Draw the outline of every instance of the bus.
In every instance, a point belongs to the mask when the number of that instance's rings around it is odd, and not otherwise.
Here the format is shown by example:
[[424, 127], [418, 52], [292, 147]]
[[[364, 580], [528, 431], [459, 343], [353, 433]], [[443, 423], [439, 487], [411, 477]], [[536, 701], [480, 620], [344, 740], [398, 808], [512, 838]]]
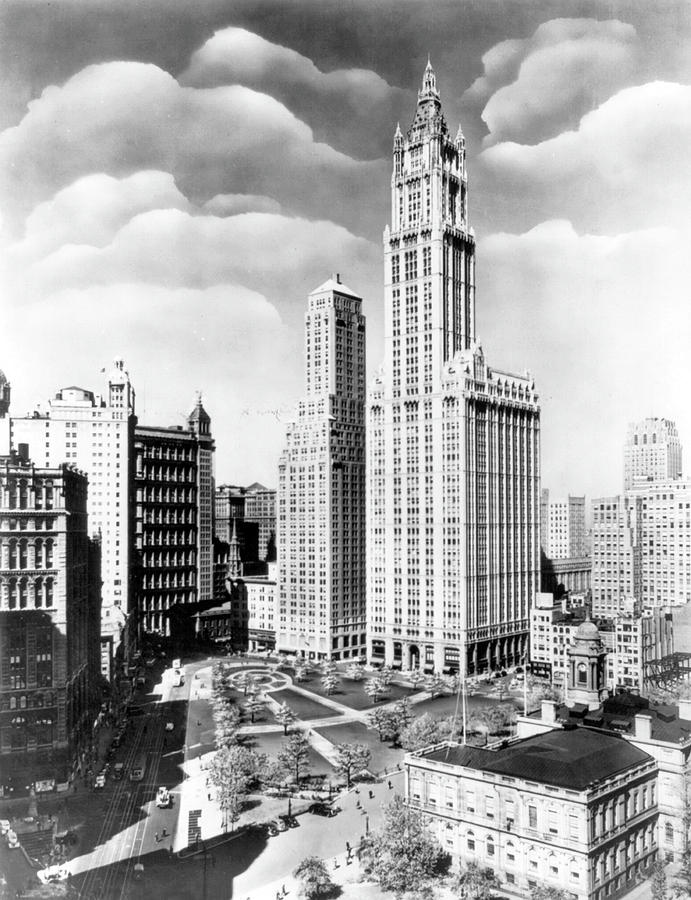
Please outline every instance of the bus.
[[129, 777], [131, 781], [143, 781], [146, 768], [147, 758], [146, 753], [141, 753], [137, 758], [131, 768]]

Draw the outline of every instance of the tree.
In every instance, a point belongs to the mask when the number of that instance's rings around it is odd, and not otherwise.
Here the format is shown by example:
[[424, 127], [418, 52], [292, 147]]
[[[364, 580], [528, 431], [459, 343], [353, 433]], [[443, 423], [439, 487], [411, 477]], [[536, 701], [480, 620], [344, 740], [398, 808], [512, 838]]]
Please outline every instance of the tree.
[[410, 702], [406, 696], [395, 703], [393, 707], [394, 725], [391, 735], [391, 740], [396, 744], [400, 743], [400, 738], [401, 734], [410, 724], [414, 718], [414, 714], [412, 710]]
[[217, 802], [223, 813], [225, 827], [237, 821], [240, 814], [242, 799], [248, 788], [249, 777], [237, 763], [238, 758], [236, 751], [244, 750], [249, 753], [246, 748], [234, 747], [228, 747], [217, 751], [209, 767], [209, 779], [215, 790]]
[[303, 859], [293, 871], [293, 876], [301, 882], [301, 895], [307, 900], [317, 900], [322, 897], [327, 897], [333, 892], [334, 886], [325, 864], [320, 858], [314, 856]]
[[254, 677], [250, 672], [243, 671], [236, 680], [236, 685], [242, 689], [245, 696], [249, 693], [256, 693], [258, 687]]
[[[650, 881], [650, 894], [651, 900], [667, 900], [668, 896], [667, 889], [667, 881], [664, 863], [662, 860], [657, 860], [654, 864]], [[680, 896], [688, 897], [689, 893], [685, 893]]]
[[484, 869], [472, 862], [465, 869], [461, 869], [452, 880], [453, 888], [459, 891], [460, 897], [469, 900], [490, 900], [494, 891], [499, 887], [499, 882], [497, 877], [491, 869]]
[[333, 671], [325, 673], [321, 680], [322, 685], [326, 694], [329, 695], [335, 692], [340, 683], [340, 677]]
[[687, 847], [683, 852], [679, 869], [675, 877], [673, 888], [675, 897], [680, 898], [686, 898], [691, 897], [691, 847]]
[[426, 676], [418, 669], [414, 669], [407, 673], [406, 677], [413, 691], [417, 690], [423, 685], [426, 680]]
[[441, 696], [447, 693], [448, 689], [448, 685], [445, 679], [440, 674], [434, 674], [427, 682], [425, 686], [427, 691], [430, 693], [430, 697], [433, 699], [438, 696]]
[[401, 796], [397, 796], [384, 809], [384, 821], [382, 829], [363, 839], [361, 856], [365, 870], [380, 886], [384, 891], [392, 891], [397, 897], [408, 891], [421, 891], [436, 877], [443, 873], [448, 866], [448, 858], [429, 831], [420, 812], [409, 808]]
[[310, 670], [310, 669], [306, 663], [302, 661], [295, 663], [294, 675], [296, 682], [302, 682], [307, 680]]
[[380, 741], [392, 739], [392, 736], [396, 728], [395, 714], [393, 710], [382, 707], [379, 707], [372, 710], [367, 717], [368, 725], [378, 732]]
[[334, 673], [337, 671], [335, 662], [333, 660], [325, 659], [320, 662], [320, 667], [322, 675], [326, 675]]
[[246, 712], [250, 714], [251, 719], [251, 723], [254, 723], [256, 715], [263, 709], [264, 705], [263, 701], [260, 700], [256, 694], [252, 694], [248, 699], [244, 707]]
[[388, 686], [392, 683], [395, 673], [392, 667], [388, 665], [384, 665], [379, 671], [379, 678], [384, 686]]
[[279, 708], [275, 711], [274, 716], [277, 722], [284, 727], [284, 735], [287, 735], [288, 728], [296, 721], [297, 717], [294, 711], [289, 707], [285, 701], [280, 704]]
[[447, 719], [436, 719], [426, 713], [410, 721], [409, 725], [401, 732], [400, 739], [401, 746], [406, 750], [411, 751], [418, 750], [438, 743], [450, 737], [452, 729], [451, 722]]
[[363, 667], [356, 663], [351, 663], [348, 667], [345, 673], [346, 677], [351, 680], [360, 682], [364, 677]]
[[336, 758], [334, 766], [336, 772], [346, 778], [346, 786], [350, 789], [352, 776], [357, 774], [367, 768], [370, 761], [371, 753], [368, 747], [362, 744], [351, 744], [343, 743], [336, 746]]
[[237, 742], [240, 716], [238, 708], [233, 704], [226, 702], [213, 707], [213, 715], [215, 726], [216, 743], [218, 748], [227, 747]]
[[370, 698], [375, 704], [379, 698], [387, 689], [379, 677], [374, 677], [366, 681], [363, 688], [365, 692]]
[[293, 780], [297, 783], [309, 773], [309, 742], [302, 731], [295, 731], [283, 745], [277, 757], [279, 763], [286, 772], [290, 774]]

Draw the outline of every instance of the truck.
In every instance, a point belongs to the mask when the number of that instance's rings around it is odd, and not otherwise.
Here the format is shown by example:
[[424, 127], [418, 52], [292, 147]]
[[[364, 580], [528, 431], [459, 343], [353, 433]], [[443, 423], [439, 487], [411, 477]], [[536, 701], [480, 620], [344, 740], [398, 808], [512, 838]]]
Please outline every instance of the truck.
[[173, 670], [172, 681], [172, 686], [177, 687], [184, 685], [185, 681], [184, 673], [181, 669], [177, 668]]

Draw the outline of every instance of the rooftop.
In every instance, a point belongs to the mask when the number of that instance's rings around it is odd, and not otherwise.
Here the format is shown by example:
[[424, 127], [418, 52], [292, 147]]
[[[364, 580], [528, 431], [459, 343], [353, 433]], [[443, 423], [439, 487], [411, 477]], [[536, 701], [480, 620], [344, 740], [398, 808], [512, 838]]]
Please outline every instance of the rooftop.
[[573, 790], [584, 790], [590, 785], [652, 760], [651, 756], [621, 738], [591, 729], [580, 728], [569, 730], [558, 730], [547, 732], [491, 749], [450, 744], [446, 747], [417, 754], [433, 761], [506, 775]]

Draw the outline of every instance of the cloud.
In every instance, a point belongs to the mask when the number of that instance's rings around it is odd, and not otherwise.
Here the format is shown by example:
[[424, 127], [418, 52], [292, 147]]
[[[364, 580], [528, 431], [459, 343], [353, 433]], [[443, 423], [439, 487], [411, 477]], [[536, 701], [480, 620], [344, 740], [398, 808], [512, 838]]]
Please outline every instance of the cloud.
[[484, 176], [506, 200], [506, 206], [520, 206], [523, 213], [531, 204], [543, 218], [558, 215], [568, 216], [581, 229], [616, 232], [654, 225], [685, 225], [691, 203], [691, 158], [687, 152], [691, 142], [691, 86], [657, 82], [623, 90], [582, 119], [578, 128], [533, 146], [510, 143], [502, 143], [484, 150], [479, 158]]
[[[277, 452], [285, 433], [285, 421], [259, 412], [291, 404], [299, 387], [294, 366], [288, 364], [296, 349], [275, 307], [262, 295], [236, 284], [227, 283], [200, 290], [131, 283], [56, 291], [32, 306], [10, 307], [4, 320], [16, 336], [47, 333], [49, 342], [19, 341], [7, 351], [3, 361], [8, 371], [18, 373], [33, 365], [50, 374], [44, 399], [64, 384], [78, 383], [90, 389], [98, 389], [100, 368], [126, 349], [126, 363], [137, 393], [138, 416], [141, 424], [158, 425], [182, 424], [192, 407], [196, 390], [202, 390], [205, 407], [212, 418], [212, 431], [222, 457], [222, 468], [249, 482], [256, 471], [274, 472]], [[241, 447], [252, 446], [252, 465], [248, 465]], [[80, 347], [78, 356], [64, 352], [67, 347]], [[15, 415], [25, 412], [14, 402]]]
[[352, 156], [359, 158], [373, 158], [389, 152], [395, 123], [402, 115], [409, 117], [414, 106], [412, 93], [393, 87], [373, 71], [355, 67], [327, 72], [320, 71], [310, 59], [291, 49], [269, 41], [243, 28], [229, 27], [218, 31], [192, 55], [189, 66], [179, 79], [182, 84], [206, 88], [232, 84], [241, 84], [274, 97], [311, 125], [318, 139], [339, 147]]
[[203, 204], [203, 210], [213, 215], [224, 216], [248, 212], [281, 213], [281, 205], [271, 197], [249, 194], [220, 194], [214, 196]]
[[358, 162], [313, 138], [311, 129], [275, 99], [239, 85], [202, 89], [182, 87], [171, 76], [154, 66], [127, 62], [116, 62], [86, 67], [61, 87], [51, 86], [33, 103], [19, 125], [0, 134], [0, 193], [15, 221], [34, 206], [85, 174], [98, 172], [121, 178], [144, 168], [170, 172], [184, 195], [199, 203], [221, 193], [254, 193], [268, 196], [301, 215], [317, 217], [334, 194], [348, 199], [333, 211], [345, 224], [362, 225], [372, 204], [367, 202], [385, 181], [377, 164]]
[[[306, 294], [336, 265], [347, 271], [355, 284], [363, 283], [374, 265], [378, 268], [380, 252], [373, 244], [328, 221], [314, 222], [278, 214], [246, 213], [222, 218], [208, 215], [196, 215], [177, 209], [158, 209], [136, 215], [120, 229], [105, 247], [68, 244], [51, 253], [23, 271], [22, 277], [29, 289], [43, 295], [46, 291], [99, 284], [105, 285], [129, 280], [172, 287], [207, 288], [222, 282], [240, 283], [276, 299], [282, 315], [303, 311]], [[305, 279], [316, 279], [314, 285]]]
[[546, 139], [577, 123], [580, 117], [635, 80], [640, 53], [639, 41], [635, 28], [618, 20], [600, 21], [592, 19], [555, 19], [541, 24], [530, 38], [522, 40], [507, 40], [492, 47], [483, 57], [484, 74], [466, 91], [465, 99], [475, 103], [484, 103], [482, 117], [489, 130], [486, 145], [509, 140], [532, 143]]
[[657, 227], [610, 236], [577, 233], [571, 222], [560, 220], [545, 222], [523, 234], [498, 233], [479, 242], [478, 271], [478, 326], [490, 363], [520, 371], [527, 365], [534, 375], [542, 403], [543, 479], [544, 485], [592, 495], [615, 493], [621, 488], [621, 449], [627, 423], [652, 413], [676, 419], [682, 433], [691, 431], [691, 414], [687, 413], [687, 385], [691, 380], [688, 346], [691, 341], [691, 320], [685, 310], [686, 286], [691, 278], [691, 230]]
[[24, 239], [13, 248], [13, 253], [22, 258], [28, 259], [40, 257], [67, 244], [85, 244], [98, 247], [106, 245], [120, 228], [137, 214], [160, 208], [187, 210], [192, 206], [178, 189], [169, 173], [154, 171], [144, 171], [119, 179], [102, 173], [84, 176], [61, 190], [53, 197], [35, 207], [27, 217]]

